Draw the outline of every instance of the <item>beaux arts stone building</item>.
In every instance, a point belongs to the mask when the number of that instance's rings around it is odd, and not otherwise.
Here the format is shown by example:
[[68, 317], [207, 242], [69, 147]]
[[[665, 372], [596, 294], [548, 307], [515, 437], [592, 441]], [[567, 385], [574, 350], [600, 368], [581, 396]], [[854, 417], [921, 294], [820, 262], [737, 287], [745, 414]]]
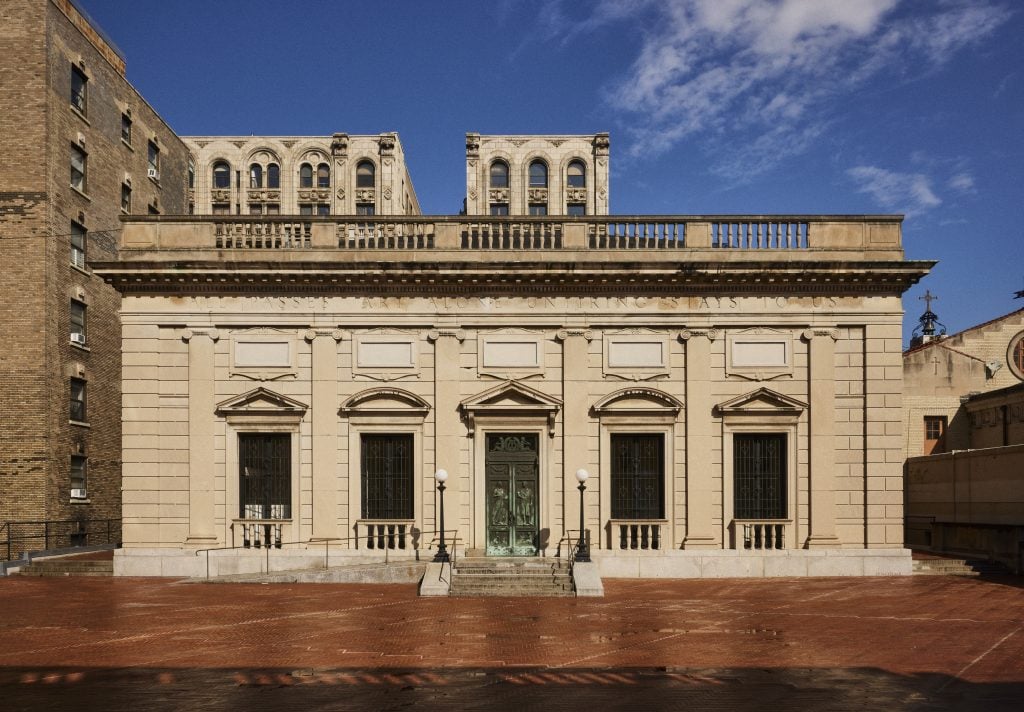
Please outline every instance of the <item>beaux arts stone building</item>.
[[[125, 574], [200, 574], [206, 565], [197, 548], [240, 547], [210, 556], [212, 573], [259, 569], [264, 553], [243, 547], [269, 543], [283, 566], [322, 561], [327, 541], [338, 558], [408, 557], [439, 529], [435, 470], [450, 472], [445, 499], [446, 527], [458, 550], [495, 556], [564, 554], [580, 528], [579, 468], [589, 471], [582, 515], [603, 576], [746, 576], [910, 573], [910, 558], [903, 546], [901, 296], [932, 264], [904, 260], [898, 216], [608, 216], [608, 136], [467, 136], [467, 215], [418, 216], [412, 184], [391, 153], [397, 138], [385, 133], [357, 157], [343, 136], [304, 164], [352, 182], [325, 188], [323, 199], [344, 207], [286, 215], [242, 207], [254, 201], [224, 193], [231, 214], [125, 218], [118, 258], [94, 266], [122, 295], [124, 545], [115, 562]], [[281, 154], [268, 140], [247, 137], [235, 162], [213, 151], [193, 163], [197, 186], [228, 170], [228, 191], [259, 191], [249, 164]], [[358, 206], [381, 202], [381, 176], [404, 179], [401, 200], [392, 186], [388, 214]], [[195, 213], [213, 213], [212, 198], [196, 188]], [[359, 184], [359, 163], [372, 162], [373, 183]]]

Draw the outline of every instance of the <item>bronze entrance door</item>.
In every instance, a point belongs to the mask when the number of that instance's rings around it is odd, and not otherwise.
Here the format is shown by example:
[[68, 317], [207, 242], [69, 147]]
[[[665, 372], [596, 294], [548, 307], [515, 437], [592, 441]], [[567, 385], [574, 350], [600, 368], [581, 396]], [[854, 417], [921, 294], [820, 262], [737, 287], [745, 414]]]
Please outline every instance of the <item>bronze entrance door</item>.
[[539, 542], [538, 507], [538, 436], [534, 434], [501, 433], [486, 435], [486, 554], [494, 556], [533, 556], [537, 554]]

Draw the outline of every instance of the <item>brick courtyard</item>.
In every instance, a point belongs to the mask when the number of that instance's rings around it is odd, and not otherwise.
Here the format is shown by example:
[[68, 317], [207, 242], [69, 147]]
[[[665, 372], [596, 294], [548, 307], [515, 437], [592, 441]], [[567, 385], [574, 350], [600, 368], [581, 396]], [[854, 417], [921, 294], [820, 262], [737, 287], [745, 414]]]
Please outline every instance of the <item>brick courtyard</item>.
[[588, 709], [594, 712], [619, 709], [964, 710], [1024, 710], [1024, 580], [983, 581], [945, 577], [776, 580], [607, 581], [604, 599], [418, 599], [413, 586], [207, 584], [148, 579], [71, 578], [39, 579], [0, 578], [0, 707], [6, 710], [230, 709]]

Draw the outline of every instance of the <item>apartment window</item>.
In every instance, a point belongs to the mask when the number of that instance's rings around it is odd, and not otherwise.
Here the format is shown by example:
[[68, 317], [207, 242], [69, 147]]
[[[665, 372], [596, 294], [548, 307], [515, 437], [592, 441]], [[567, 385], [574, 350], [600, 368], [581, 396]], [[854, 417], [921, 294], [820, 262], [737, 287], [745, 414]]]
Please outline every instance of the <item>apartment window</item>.
[[356, 173], [356, 188], [371, 188], [375, 187], [375, 165], [370, 161], [361, 161], [357, 164]]
[[86, 487], [87, 483], [87, 458], [83, 455], [72, 455], [70, 466], [70, 486], [72, 499], [84, 499], [87, 495], [87, 491]]
[[190, 156], [188, 160], [188, 165], [187, 169], [188, 187], [190, 189], [194, 189], [195, 185], [195, 164], [194, 159]]
[[362, 215], [371, 216], [375, 215], [375, 203], [356, 203], [356, 215]]
[[213, 203], [212, 206], [212, 215], [230, 215], [230, 204], [226, 203]]
[[529, 214], [535, 216], [545, 216], [548, 214], [547, 205], [546, 203], [531, 203], [529, 206]]
[[924, 416], [924, 442], [923, 453], [926, 455], [942, 453], [946, 451], [945, 444], [945, 437], [947, 426], [947, 416]]
[[571, 203], [567, 205], [567, 215], [572, 216], [586, 216], [586, 208], [585, 204], [581, 203]]
[[280, 204], [265, 204], [265, 211], [267, 215], [280, 215]]
[[132, 120], [129, 114], [125, 113], [122, 113], [121, 118], [121, 140], [130, 146], [132, 138]]
[[304, 163], [300, 165], [299, 180], [299, 188], [312, 188], [313, 174], [313, 169], [311, 165], [312, 164]]
[[313, 215], [313, 204], [305, 203], [299, 205], [299, 215], [304, 216], [309, 216]]
[[320, 216], [325, 216], [330, 215], [330, 205], [326, 203], [317, 203], [316, 206], [316, 214]]
[[70, 247], [70, 260], [71, 264], [78, 268], [85, 269], [86, 265], [86, 255], [87, 231], [85, 227], [76, 222], [71, 222]]
[[262, 205], [258, 203], [250, 203], [249, 206], [249, 215], [262, 215], [263, 211]]
[[88, 79], [84, 72], [75, 66], [71, 66], [71, 77], [70, 100], [71, 106], [84, 114], [87, 109], [87, 87]]
[[158, 147], [155, 142], [151, 140], [148, 143], [147, 157], [148, 163], [148, 175], [155, 180], [159, 180], [160, 156], [160, 152]]
[[86, 422], [87, 417], [86, 408], [86, 381], [78, 378], [70, 378], [70, 407], [69, 416], [70, 420], [78, 422]]
[[489, 184], [491, 188], [507, 188], [509, 184], [509, 165], [502, 161], [494, 161], [490, 167], [490, 182]]
[[329, 204], [323, 203], [309, 204], [311, 203], [305, 203], [299, 205], [300, 211], [299, 215], [314, 215], [325, 216], [330, 214], [330, 208]]
[[329, 165], [325, 163], [320, 163], [317, 168], [317, 188], [326, 188], [330, 187], [330, 169]]
[[263, 187], [263, 170], [261, 164], [250, 164], [249, 174], [250, 178], [250, 188], [258, 189]]
[[274, 163], [270, 163], [267, 168], [267, 187], [273, 189], [280, 189], [280, 167]]
[[213, 182], [214, 189], [230, 189], [230, 167], [228, 163], [223, 161], [219, 161], [213, 164], [213, 170], [212, 174]]
[[577, 160], [572, 160], [567, 167], [567, 187], [580, 188], [586, 187], [586, 168], [584, 162]]
[[84, 303], [77, 300], [70, 300], [70, 341], [75, 344], [84, 346], [87, 342], [86, 319], [86, 314], [87, 308]]
[[492, 203], [490, 206], [490, 216], [509, 216], [509, 208], [508, 204], [502, 203]]
[[247, 519], [291, 519], [291, 435], [279, 433], [250, 433], [238, 435], [239, 471], [239, 517]]
[[529, 165], [529, 187], [535, 187], [544, 188], [548, 187], [548, 173], [546, 164], [542, 161], [536, 160]]
[[72, 144], [70, 158], [70, 186], [84, 193], [87, 187], [87, 155], [82, 149]]
[[361, 439], [361, 483], [362, 517], [366, 519], [412, 519], [414, 512], [414, 437], [410, 434], [362, 434]]
[[126, 183], [122, 183], [121, 188], [121, 209], [123, 213], [131, 213], [131, 203], [132, 189], [130, 185]]

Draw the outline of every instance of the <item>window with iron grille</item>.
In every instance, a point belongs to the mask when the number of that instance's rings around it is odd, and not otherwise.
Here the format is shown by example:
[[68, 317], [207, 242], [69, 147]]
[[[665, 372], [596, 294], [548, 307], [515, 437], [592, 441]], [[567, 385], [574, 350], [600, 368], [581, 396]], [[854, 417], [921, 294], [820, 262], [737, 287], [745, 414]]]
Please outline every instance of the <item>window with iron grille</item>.
[[612, 492], [611, 515], [613, 519], [660, 519], [664, 517], [664, 436], [660, 434], [612, 434], [610, 439], [611, 447], [611, 486]]
[[787, 519], [786, 454], [787, 435], [783, 433], [736, 433], [733, 440], [734, 458], [734, 518], [739, 519]]
[[251, 433], [238, 435], [239, 459], [239, 517], [246, 519], [290, 519], [292, 491], [291, 474], [291, 435], [286, 433]]
[[413, 455], [414, 439], [412, 434], [363, 434], [361, 438], [362, 472], [361, 476], [362, 492], [362, 518], [367, 519], [413, 519]]

